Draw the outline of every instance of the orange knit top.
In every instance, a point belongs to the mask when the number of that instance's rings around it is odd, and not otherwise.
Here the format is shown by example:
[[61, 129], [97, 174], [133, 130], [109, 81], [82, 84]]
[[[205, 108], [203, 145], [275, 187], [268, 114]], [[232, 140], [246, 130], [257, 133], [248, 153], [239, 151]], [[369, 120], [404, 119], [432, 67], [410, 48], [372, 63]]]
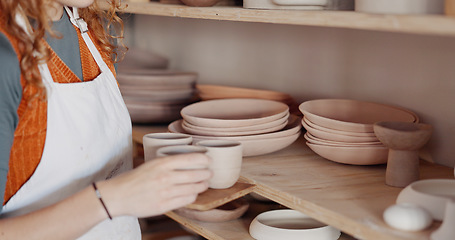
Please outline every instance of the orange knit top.
[[[24, 78], [22, 75], [20, 80], [23, 87], [21, 102], [17, 111], [19, 120], [14, 136], [13, 144], [11, 149], [5, 194], [3, 205], [7, 202], [21, 187], [31, 177], [39, 163], [43, 152], [46, 137], [47, 121], [47, 101], [36, 97], [32, 98], [37, 91], [36, 87], [30, 87], [24, 88], [25, 84]], [[81, 81], [59, 57], [51, 49], [51, 57], [48, 66], [52, 76], [55, 82], [64, 83], [77, 83]], [[75, 27], [78, 35], [81, 58], [82, 70], [84, 81], [90, 81], [100, 74], [100, 70], [85, 43], [78, 28]], [[22, 57], [19, 50], [18, 40], [6, 31], [5, 24], [0, 17], [0, 32], [4, 34], [10, 41], [20, 61]], [[115, 74], [114, 66], [109, 54], [102, 52], [97, 42], [90, 36], [100, 52], [104, 60], [111, 70]]]

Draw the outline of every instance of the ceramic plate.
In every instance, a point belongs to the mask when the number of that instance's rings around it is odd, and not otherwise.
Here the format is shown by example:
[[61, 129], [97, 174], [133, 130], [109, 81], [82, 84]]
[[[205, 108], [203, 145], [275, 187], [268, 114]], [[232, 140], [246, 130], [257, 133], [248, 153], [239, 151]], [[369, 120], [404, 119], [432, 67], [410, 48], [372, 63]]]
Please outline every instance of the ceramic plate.
[[324, 158], [335, 162], [354, 165], [370, 165], [383, 164], [387, 162], [388, 154], [388, 148], [381, 146], [358, 146], [354, 147], [350, 146], [332, 146], [317, 144], [306, 142], [310, 149], [314, 151], [317, 154]]
[[366, 137], [354, 136], [344, 135], [333, 133], [323, 131], [310, 127], [306, 122], [302, 120], [302, 124], [305, 129], [312, 135], [318, 138], [325, 140], [342, 142], [353, 143], [375, 142], [379, 141], [376, 136]]

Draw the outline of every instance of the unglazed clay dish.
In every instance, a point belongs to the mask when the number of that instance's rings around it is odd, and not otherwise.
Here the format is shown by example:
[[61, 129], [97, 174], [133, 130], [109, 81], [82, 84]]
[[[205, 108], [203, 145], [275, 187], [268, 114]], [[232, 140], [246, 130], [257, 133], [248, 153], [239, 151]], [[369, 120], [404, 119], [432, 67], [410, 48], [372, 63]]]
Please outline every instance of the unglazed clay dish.
[[410, 122], [418, 122], [418, 117], [410, 111], [403, 108], [377, 103], [353, 100], [345, 99], [320, 99], [303, 102], [298, 108], [308, 120], [320, 126], [343, 131], [358, 132], [365, 132], [374, 133], [373, 126], [374, 122], [387, 121]]
[[178, 105], [171, 105], [149, 104], [126, 104], [128, 110], [131, 118], [132, 122], [137, 123], [168, 123], [180, 118], [180, 111], [186, 104]]
[[387, 162], [388, 152], [388, 148], [383, 146], [332, 146], [317, 144], [306, 142], [310, 149], [314, 151], [317, 154], [324, 158], [335, 162], [354, 165], [370, 165], [383, 164]]
[[118, 73], [116, 77], [120, 85], [129, 85], [152, 86], [177, 86], [181, 88], [188, 87], [193, 88], [198, 76], [198, 74], [194, 72], [188, 72], [167, 70], [147, 69], [128, 69]]
[[122, 61], [118, 63], [118, 73], [128, 69], [166, 69], [169, 64], [169, 59], [157, 53], [143, 49], [135, 48], [129, 48]]
[[197, 84], [196, 88], [202, 99], [207, 100], [217, 99], [234, 98], [248, 98], [265, 99], [286, 102], [293, 100], [291, 96], [285, 93], [268, 90], [247, 88], [235, 87], [228, 86], [216, 85]]
[[417, 205], [423, 208], [429, 212], [433, 219], [437, 220], [442, 221], [444, 217], [444, 213], [446, 209], [447, 202], [451, 199], [455, 199], [455, 179], [427, 179], [425, 180], [420, 180], [412, 183], [402, 190], [398, 196], [396, 202], [399, 203], [412, 203]]
[[218, 100], [211, 100], [198, 102], [187, 106], [181, 112], [182, 117], [188, 122], [194, 125], [206, 127], [235, 127], [248, 126], [256, 124], [260, 124], [280, 119], [289, 113], [289, 107], [285, 104], [277, 101], [258, 99], [220, 99]]
[[176, 213], [184, 217], [195, 220], [199, 221], [208, 222], [223, 222], [232, 220], [237, 219], [243, 215], [249, 208], [249, 204], [244, 198], [240, 198], [225, 204], [217, 208], [211, 210], [203, 211], [195, 210], [186, 208], [182, 208], [175, 210]]
[[379, 141], [375, 135], [371, 136], [354, 136], [339, 134], [322, 131], [311, 127], [304, 121], [302, 119], [302, 124], [305, 129], [312, 135], [318, 138], [326, 140], [333, 141], [352, 143], [374, 142], [379, 142]]
[[280, 210], [274, 210], [265, 212], [260, 214], [251, 222], [249, 230], [250, 234], [254, 239], [261, 240], [275, 240], [279, 239], [294, 240], [308, 239], [317, 240], [335, 240], [339, 238], [342, 233], [338, 230], [313, 219], [298, 211], [289, 209], [282, 209]]
[[304, 135], [304, 137], [308, 142], [316, 144], [331, 146], [341, 146], [339, 147], [347, 146], [345, 147], [352, 146], [356, 147], [359, 146], [385, 146], [380, 142], [370, 142], [352, 143], [344, 142], [332, 141], [321, 139], [315, 137], [308, 132], [307, 131]]
[[312, 122], [305, 117], [304, 116], [303, 120], [309, 127], [322, 131], [339, 135], [343, 135], [359, 137], [366, 137], [370, 138], [372, 137], [376, 137], [375, 133], [367, 132], [356, 132], [344, 131], [333, 129], [327, 128], [316, 124]]

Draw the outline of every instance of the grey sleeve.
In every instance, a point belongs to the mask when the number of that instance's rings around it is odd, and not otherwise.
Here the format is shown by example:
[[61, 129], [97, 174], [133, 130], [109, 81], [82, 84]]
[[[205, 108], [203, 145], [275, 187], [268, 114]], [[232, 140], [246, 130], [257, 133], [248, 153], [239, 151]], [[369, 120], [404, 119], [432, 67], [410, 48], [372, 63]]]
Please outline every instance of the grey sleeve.
[[20, 68], [17, 56], [8, 39], [0, 32], [0, 197], [3, 202], [11, 148], [14, 137], [14, 133], [18, 123], [18, 119], [17, 110], [21, 100], [22, 94], [22, 87], [20, 81]]

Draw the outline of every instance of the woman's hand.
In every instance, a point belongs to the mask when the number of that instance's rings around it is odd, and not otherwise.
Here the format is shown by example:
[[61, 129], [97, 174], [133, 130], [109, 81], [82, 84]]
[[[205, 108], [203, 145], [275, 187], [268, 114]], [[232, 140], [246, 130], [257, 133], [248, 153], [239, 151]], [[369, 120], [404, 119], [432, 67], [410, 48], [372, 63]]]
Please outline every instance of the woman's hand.
[[113, 217], [117, 216], [126, 215], [141, 217], [147, 217], [159, 215], [194, 202], [198, 194], [208, 189], [208, 181], [212, 175], [211, 171], [207, 169], [187, 170], [178, 170], [186, 167], [190, 167], [196, 165], [208, 166], [210, 162], [210, 158], [203, 154], [194, 153], [177, 155], [155, 159], [147, 162], [135, 169], [111, 179], [97, 183], [98, 188], [107, 207]]

